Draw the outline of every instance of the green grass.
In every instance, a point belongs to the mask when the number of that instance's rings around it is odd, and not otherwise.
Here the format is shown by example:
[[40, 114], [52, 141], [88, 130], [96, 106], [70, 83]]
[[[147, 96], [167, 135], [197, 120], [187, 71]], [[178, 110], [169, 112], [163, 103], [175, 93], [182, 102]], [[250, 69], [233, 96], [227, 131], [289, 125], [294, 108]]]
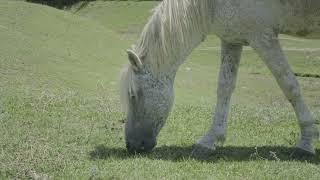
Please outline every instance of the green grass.
[[[320, 151], [311, 161], [293, 160], [289, 157], [299, 133], [294, 113], [267, 69], [254, 52], [249, 50], [244, 52], [236, 91], [233, 97], [227, 139], [224, 147], [220, 148], [216, 154], [204, 161], [200, 161], [189, 157], [194, 142], [203, 135], [210, 123], [212, 108], [216, 100], [215, 90], [219, 64], [219, 52], [212, 47], [219, 47], [219, 41], [215, 36], [211, 36], [195, 50], [179, 71], [175, 86], [176, 96], [174, 109], [159, 137], [157, 148], [151, 154], [128, 155], [125, 149], [123, 137], [123, 124], [124, 114], [120, 111], [118, 89], [118, 78], [121, 67], [127, 62], [125, 51], [135, 40], [150, 14], [150, 10], [157, 2], [92, 2], [86, 7], [78, 11], [76, 6], [68, 11], [63, 11], [48, 7], [19, 1], [3, 0], [0, 3], [0, 172], [0, 179], [49, 177], [55, 179], [177, 179], [318, 179], [320, 175]], [[295, 72], [303, 73], [320, 74], [320, 51], [286, 51]], [[305, 98], [316, 119], [320, 119], [320, 79], [310, 78], [299, 78]], [[305, 40], [282, 36], [282, 44], [288, 48], [320, 48], [320, 40]]]

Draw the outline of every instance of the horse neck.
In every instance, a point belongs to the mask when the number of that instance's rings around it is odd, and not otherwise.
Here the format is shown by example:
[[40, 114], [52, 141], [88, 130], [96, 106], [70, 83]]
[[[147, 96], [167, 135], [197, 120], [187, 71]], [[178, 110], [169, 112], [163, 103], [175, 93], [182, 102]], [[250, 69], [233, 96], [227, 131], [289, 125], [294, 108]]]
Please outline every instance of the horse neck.
[[210, 17], [211, 19], [210, 9], [212, 6], [212, 0], [182, 0], [176, 1], [168, 0], [164, 0], [156, 9], [145, 28], [137, 45], [136, 50], [140, 54], [146, 55], [146, 60], [144, 63], [150, 68], [153, 73], [174, 77], [179, 67], [185, 60], [195, 47], [199, 45], [205, 38], [209, 31]]

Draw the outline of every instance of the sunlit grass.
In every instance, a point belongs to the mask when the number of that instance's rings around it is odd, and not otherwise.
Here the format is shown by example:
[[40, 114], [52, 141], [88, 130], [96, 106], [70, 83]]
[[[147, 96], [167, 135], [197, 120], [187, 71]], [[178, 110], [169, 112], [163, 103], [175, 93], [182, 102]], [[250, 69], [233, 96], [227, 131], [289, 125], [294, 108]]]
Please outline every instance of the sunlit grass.
[[[0, 179], [25, 178], [83, 179], [177, 179], [317, 179], [320, 175], [319, 154], [309, 161], [299, 160], [292, 160], [289, 156], [299, 135], [296, 117], [290, 106], [267, 69], [254, 52], [250, 50], [244, 51], [236, 91], [232, 99], [233, 105], [231, 109], [227, 139], [224, 147], [219, 148], [216, 154], [203, 161], [197, 160], [190, 157], [193, 143], [205, 133], [211, 121], [213, 107], [216, 100], [216, 82], [219, 65], [219, 39], [210, 35], [205, 42], [197, 48], [180, 69], [175, 86], [176, 97], [175, 105], [166, 125], [160, 134], [157, 148], [150, 154], [130, 155], [126, 152], [123, 137], [124, 114], [120, 110], [118, 90], [119, 71], [126, 62], [125, 50], [133, 43], [156, 2], [92, 2], [85, 8], [77, 12], [73, 8], [69, 11], [63, 11], [44, 6], [4, 0], [0, 4], [0, 141]], [[286, 51], [295, 72], [320, 74], [320, 51]], [[315, 78], [299, 78], [304, 95], [316, 119], [320, 118], [320, 80]], [[298, 40], [283, 35], [282, 45], [289, 48], [320, 48], [320, 40]]]

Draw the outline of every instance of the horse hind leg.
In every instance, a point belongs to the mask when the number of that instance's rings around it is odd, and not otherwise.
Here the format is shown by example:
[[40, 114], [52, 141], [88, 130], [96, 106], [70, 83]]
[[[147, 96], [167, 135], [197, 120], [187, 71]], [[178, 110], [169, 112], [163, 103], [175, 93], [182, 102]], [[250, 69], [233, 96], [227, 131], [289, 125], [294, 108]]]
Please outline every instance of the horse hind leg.
[[300, 139], [297, 144], [297, 148], [304, 151], [308, 153], [315, 154], [315, 150], [312, 144], [314, 138], [318, 138], [319, 134], [314, 120], [308, 108], [305, 103], [301, 94], [299, 84], [295, 76], [288, 63], [287, 59], [282, 50], [278, 40], [275, 34], [271, 35], [259, 36], [262, 37], [261, 39], [257, 38], [253, 41], [250, 42], [250, 44], [255, 50], [259, 55], [268, 67], [276, 79], [278, 84], [282, 90], [285, 95], [292, 105], [295, 111], [299, 123], [301, 134]]
[[225, 140], [227, 125], [227, 121], [230, 103], [231, 96], [235, 87], [237, 74], [241, 55], [242, 49], [242, 45], [235, 45], [224, 42], [222, 42], [221, 63], [217, 93], [217, 102], [214, 116], [213, 117], [213, 122], [211, 127], [205, 135], [199, 140], [198, 140], [192, 153], [193, 156], [199, 158], [205, 158], [215, 150], [217, 144], [222, 144]]

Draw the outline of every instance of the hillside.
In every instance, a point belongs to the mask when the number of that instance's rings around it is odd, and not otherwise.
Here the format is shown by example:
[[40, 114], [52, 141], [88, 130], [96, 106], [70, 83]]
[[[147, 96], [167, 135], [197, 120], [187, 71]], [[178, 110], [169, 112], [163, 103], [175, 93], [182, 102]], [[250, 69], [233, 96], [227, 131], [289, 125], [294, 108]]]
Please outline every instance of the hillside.
[[[80, 17], [71, 13], [40, 5], [28, 3], [12, 1], [0, 1], [0, 37], [1, 41], [0, 50], [0, 79], [2, 88], [11, 88], [15, 91], [26, 90], [46, 90], [44, 89], [56, 90], [70, 88], [76, 90], [89, 92], [95, 89], [97, 84], [101, 84], [111, 86], [110, 81], [116, 78], [119, 70], [119, 66], [124, 62], [125, 52], [121, 50], [127, 46], [125, 42], [121, 40], [119, 35], [100, 24], [87, 18]], [[17, 89], [17, 85], [22, 88]]]
[[[97, 136], [96, 140], [105, 140], [109, 137], [122, 136], [122, 130], [118, 129], [116, 133], [112, 135], [110, 129], [98, 128], [94, 131], [99, 134], [91, 133], [95, 123], [99, 121], [104, 123], [106, 127], [120, 126], [119, 121], [119, 105], [117, 96], [119, 71], [126, 59], [124, 47], [129, 47], [127, 43], [121, 40], [119, 35], [101, 24], [90, 19], [78, 16], [68, 12], [45, 6], [18, 1], [6, 0], [0, 0], [0, 7], [0, 130], [1, 134], [0, 145], [1, 149], [0, 158], [0, 179], [12, 177], [29, 178], [42, 177], [36, 172], [45, 172], [52, 176], [67, 176], [61, 174], [63, 164], [74, 161], [72, 153], [82, 151], [88, 146], [76, 147], [76, 143], [83, 140], [88, 144], [88, 138]], [[117, 111], [111, 115], [110, 111]], [[114, 105], [111, 110], [110, 103]], [[65, 150], [60, 148], [68, 146]]]

